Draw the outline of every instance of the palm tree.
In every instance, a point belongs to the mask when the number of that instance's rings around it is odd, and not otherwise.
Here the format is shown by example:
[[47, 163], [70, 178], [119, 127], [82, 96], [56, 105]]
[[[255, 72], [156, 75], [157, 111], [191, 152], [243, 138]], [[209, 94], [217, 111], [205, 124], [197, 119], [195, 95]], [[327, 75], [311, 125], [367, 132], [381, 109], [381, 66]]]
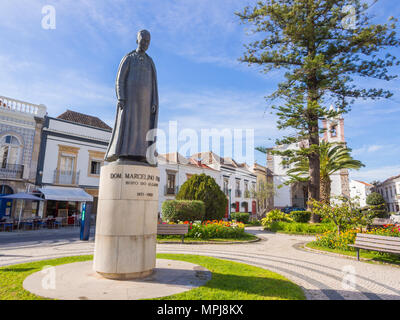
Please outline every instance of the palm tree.
[[[351, 154], [351, 149], [347, 148], [344, 143], [333, 143], [322, 141], [319, 148], [320, 160], [320, 200], [325, 203], [330, 203], [331, 183], [330, 176], [335, 173], [343, 169], [355, 169], [357, 170], [365, 166], [361, 162], [352, 158]], [[287, 172], [290, 177], [292, 182], [297, 181], [308, 181], [308, 176], [309, 168], [308, 157], [300, 156], [294, 159], [293, 158], [294, 167]]]

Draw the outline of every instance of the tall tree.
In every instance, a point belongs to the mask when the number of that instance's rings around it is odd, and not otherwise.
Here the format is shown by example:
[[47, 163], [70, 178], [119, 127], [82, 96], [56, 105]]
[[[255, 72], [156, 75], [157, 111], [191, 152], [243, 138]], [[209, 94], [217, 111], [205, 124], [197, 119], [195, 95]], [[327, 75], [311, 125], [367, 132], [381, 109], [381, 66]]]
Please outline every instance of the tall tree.
[[[286, 144], [307, 140], [308, 144], [305, 149], [309, 162], [309, 198], [320, 200], [320, 177], [319, 136], [323, 131], [319, 125], [319, 120], [333, 117], [348, 111], [355, 98], [374, 99], [391, 97], [392, 93], [388, 90], [380, 88], [365, 88], [359, 80], [363, 77], [389, 81], [397, 76], [389, 74], [389, 67], [400, 64], [398, 59], [386, 51], [393, 47], [398, 47], [400, 43], [395, 31], [397, 20], [391, 17], [387, 24], [372, 24], [372, 18], [368, 12], [370, 6], [358, 0], [267, 0], [258, 2], [252, 7], [247, 7], [241, 12], [236, 13], [244, 24], [250, 24], [254, 39], [246, 45], [246, 51], [240, 60], [249, 64], [260, 66], [265, 73], [275, 69], [283, 68], [287, 70], [276, 91], [267, 98], [277, 99], [278, 103], [272, 106], [278, 117], [278, 129], [293, 128], [296, 134], [280, 139], [276, 144]], [[323, 105], [329, 101], [335, 104], [339, 109], [329, 111]]]
[[[360, 161], [352, 158], [351, 153], [351, 149], [347, 148], [344, 143], [333, 143], [322, 141], [319, 148], [320, 166], [320, 196], [322, 203], [330, 204], [331, 186], [332, 181], [330, 176], [344, 169], [355, 169], [357, 170], [364, 166]], [[293, 165], [293, 167], [287, 171], [288, 175], [292, 178], [289, 182], [304, 181], [308, 181], [309, 161], [305, 151], [302, 156], [301, 149], [290, 161]]]

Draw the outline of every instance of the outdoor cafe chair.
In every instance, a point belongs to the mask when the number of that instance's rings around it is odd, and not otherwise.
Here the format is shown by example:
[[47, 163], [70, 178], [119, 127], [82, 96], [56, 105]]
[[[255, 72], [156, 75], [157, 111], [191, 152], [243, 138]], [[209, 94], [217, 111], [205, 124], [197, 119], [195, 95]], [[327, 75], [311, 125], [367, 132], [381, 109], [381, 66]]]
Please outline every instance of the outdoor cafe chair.
[[26, 230], [27, 225], [29, 228], [30, 226], [33, 231], [34, 227], [34, 223], [33, 219], [23, 219], [25, 220], [21, 220], [22, 226], [23, 224], [23, 229]]
[[2, 221], [0, 224], [2, 227], [3, 231], [6, 231], [7, 228], [12, 232], [14, 228], [14, 220], [10, 219], [5, 219], [7, 220]]

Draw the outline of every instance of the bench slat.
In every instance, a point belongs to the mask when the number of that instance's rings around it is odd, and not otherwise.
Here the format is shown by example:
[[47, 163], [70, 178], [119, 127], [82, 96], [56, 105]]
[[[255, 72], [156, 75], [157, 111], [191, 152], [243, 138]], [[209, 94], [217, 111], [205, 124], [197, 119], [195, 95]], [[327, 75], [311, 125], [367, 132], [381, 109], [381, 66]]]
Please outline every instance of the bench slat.
[[357, 258], [359, 261], [359, 249], [381, 252], [396, 254], [400, 255], [400, 237], [393, 237], [376, 235], [357, 233], [355, 243], [356, 244], [348, 246], [358, 249], [357, 254]]
[[387, 253], [400, 254], [400, 250], [396, 250], [384, 249], [380, 248], [372, 247], [361, 245], [348, 245], [355, 248], [356, 248], [368, 250], [375, 251], [385, 252]]
[[360, 241], [374, 243], [386, 245], [396, 246], [400, 246], [400, 240], [399, 242], [387, 240], [385, 239], [379, 239], [361, 238], [356, 238], [356, 241]]
[[187, 225], [168, 225], [164, 224], [166, 225], [158, 225], [157, 228], [157, 234], [162, 235], [183, 235], [189, 232], [188, 231], [189, 226]]
[[395, 246], [385, 245], [368, 242], [356, 241], [355, 245], [358, 246], [364, 246], [371, 247], [379, 249], [379, 248], [391, 250], [396, 250], [400, 251], [400, 246]]
[[395, 237], [385, 236], [377, 235], [367, 234], [357, 233], [357, 238], [373, 239], [377, 239], [381, 240], [384, 239], [386, 240], [400, 243], [400, 237]]

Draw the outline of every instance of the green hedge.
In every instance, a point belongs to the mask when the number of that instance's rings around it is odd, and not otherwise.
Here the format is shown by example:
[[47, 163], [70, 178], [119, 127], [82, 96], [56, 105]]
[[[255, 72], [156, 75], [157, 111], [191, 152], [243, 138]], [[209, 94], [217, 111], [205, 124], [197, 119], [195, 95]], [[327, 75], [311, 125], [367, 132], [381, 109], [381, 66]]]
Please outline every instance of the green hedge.
[[306, 223], [286, 222], [278, 221], [274, 221], [265, 229], [275, 232], [280, 232], [298, 234], [322, 234], [326, 232], [335, 230], [335, 224], [320, 224], [316, 223], [312, 224]]
[[163, 203], [162, 208], [162, 216], [164, 221], [178, 222], [179, 221], [190, 221], [203, 220], [205, 215], [205, 207], [204, 202], [195, 200], [168, 200]]
[[292, 211], [290, 214], [290, 218], [291, 218], [296, 222], [301, 223], [305, 223], [309, 222], [309, 221], [311, 217], [311, 212], [305, 211]]
[[250, 218], [250, 214], [246, 212], [232, 212], [231, 215], [231, 219], [246, 224], [248, 223]]
[[204, 220], [218, 220], [222, 219], [225, 215], [227, 205], [227, 197], [216, 182], [214, 178], [204, 174], [194, 175], [181, 186], [178, 193], [176, 197], [177, 200], [199, 200], [204, 202], [206, 211], [204, 218]]

